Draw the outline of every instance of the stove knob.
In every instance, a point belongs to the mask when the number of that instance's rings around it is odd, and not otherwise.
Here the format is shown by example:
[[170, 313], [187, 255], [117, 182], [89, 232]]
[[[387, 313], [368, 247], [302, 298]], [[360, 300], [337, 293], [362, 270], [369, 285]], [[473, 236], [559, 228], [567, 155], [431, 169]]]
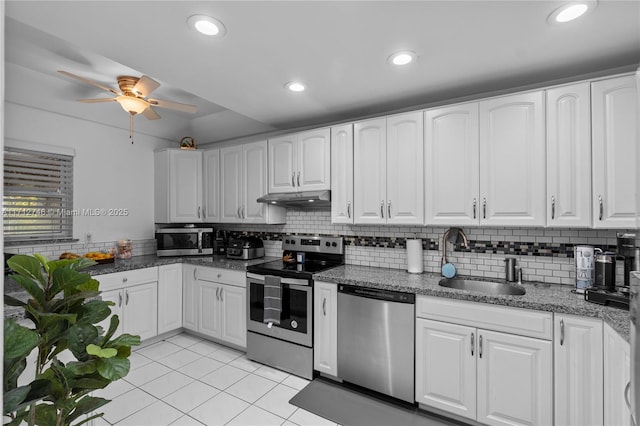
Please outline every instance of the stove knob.
[[285, 244], [289, 244], [289, 240], [287, 240], [289, 239], [285, 240]]
[[290, 241], [291, 245], [295, 245], [295, 240], [292, 240]]
[[298, 325], [297, 321], [296, 320], [292, 320], [291, 322], [291, 326], [293, 329], [297, 329]]
[[337, 243], [335, 242], [333, 242], [332, 245], [333, 247], [337, 247]]
[[328, 248], [330, 246], [330, 242], [326, 242], [325, 244]]

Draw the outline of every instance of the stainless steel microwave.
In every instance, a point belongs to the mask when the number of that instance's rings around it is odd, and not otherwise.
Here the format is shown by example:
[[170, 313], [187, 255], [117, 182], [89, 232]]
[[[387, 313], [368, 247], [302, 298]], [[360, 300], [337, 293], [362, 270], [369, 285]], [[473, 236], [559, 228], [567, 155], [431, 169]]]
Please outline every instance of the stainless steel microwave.
[[155, 235], [157, 246], [157, 256], [178, 256], [201, 255], [213, 255], [213, 250], [214, 232], [213, 228], [183, 227], [178, 228], [169, 227], [167, 228], [160, 228], [156, 229]]

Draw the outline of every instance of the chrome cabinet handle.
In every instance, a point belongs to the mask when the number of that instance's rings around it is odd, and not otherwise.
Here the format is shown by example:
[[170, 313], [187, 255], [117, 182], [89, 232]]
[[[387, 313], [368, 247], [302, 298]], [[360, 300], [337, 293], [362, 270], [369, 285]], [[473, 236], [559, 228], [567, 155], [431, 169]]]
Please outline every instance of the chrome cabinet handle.
[[553, 195], [551, 198], [551, 219], [554, 220], [555, 218], [555, 198]]
[[220, 288], [216, 288], [216, 300], [220, 300], [219, 294]]
[[479, 337], [479, 357], [482, 358], [483, 348], [483, 338], [481, 334]]
[[483, 219], [486, 219], [486, 207], [487, 205], [486, 198], [483, 197]]
[[220, 289], [220, 301], [224, 301], [223, 294], [223, 290], [225, 289], [221, 288]]
[[297, 185], [298, 187], [302, 186], [300, 184], [300, 173], [298, 170], [297, 175]]
[[630, 395], [630, 388], [631, 382], [629, 381], [626, 386], [624, 392], [624, 396], [627, 407], [631, 410]]
[[564, 333], [565, 335], [564, 328], [564, 322], [562, 318], [560, 321], [560, 345], [562, 346], [564, 342]]
[[119, 293], [119, 298], [118, 307], [121, 307], [122, 305], [122, 293]]
[[291, 181], [292, 187], [293, 187], [297, 186], [295, 184], [295, 172], [292, 172], [292, 176]]
[[193, 271], [193, 276], [194, 280], [197, 280], [197, 270], [195, 267]]
[[125, 301], [125, 305], [128, 305], [129, 301], [129, 295], [128, 290], [125, 290], [125, 294], [126, 296]]
[[473, 198], [473, 219], [476, 219], [477, 201], [476, 198]]
[[349, 201], [347, 205], [347, 212], [348, 218], [351, 218], [351, 202]]
[[205, 207], [202, 207], [202, 213], [203, 219], [206, 215]]
[[323, 302], [322, 306], [323, 312], [323, 316], [327, 317], [326, 316], [326, 298], [323, 298]]
[[236, 213], [238, 218], [241, 218], [240, 213], [240, 206], [239, 208], [238, 206], [237, 211]]
[[391, 218], [391, 200], [388, 201], [388, 207], [387, 205], [388, 209], [387, 209], [388, 211], [388, 216], [386, 217]]
[[382, 200], [380, 206], [381, 217], [384, 218], [384, 200]]
[[475, 338], [475, 333], [472, 332], [471, 335], [471, 355], [473, 358], [474, 354]]
[[603, 200], [601, 195], [598, 196], [599, 208], [599, 220], [602, 221], [603, 219]]
[[197, 215], [198, 218], [201, 218], [201, 206], [198, 206], [198, 210]]
[[245, 208], [244, 204], [241, 208], [242, 218], [243, 219], [245, 219]]

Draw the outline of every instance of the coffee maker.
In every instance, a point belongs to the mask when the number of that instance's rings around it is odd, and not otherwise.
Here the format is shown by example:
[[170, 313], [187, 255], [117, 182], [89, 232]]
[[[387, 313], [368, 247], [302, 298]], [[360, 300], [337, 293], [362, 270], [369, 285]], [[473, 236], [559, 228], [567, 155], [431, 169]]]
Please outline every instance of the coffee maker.
[[637, 261], [640, 261], [640, 248], [635, 246], [636, 237], [636, 233], [617, 233], [617, 259], [624, 261], [624, 272], [623, 283], [624, 287], [622, 291], [627, 292], [629, 291], [630, 279], [630, 272], [638, 269], [635, 265]]

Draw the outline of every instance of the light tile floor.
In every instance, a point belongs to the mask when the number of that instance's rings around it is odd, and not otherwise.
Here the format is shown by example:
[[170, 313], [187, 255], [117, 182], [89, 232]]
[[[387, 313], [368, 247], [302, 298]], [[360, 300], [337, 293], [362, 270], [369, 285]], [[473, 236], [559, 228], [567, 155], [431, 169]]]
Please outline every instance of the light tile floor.
[[264, 426], [273, 425], [294, 426], [337, 425], [332, 422], [288, 403], [291, 398], [310, 381], [246, 359], [245, 353], [187, 334], [180, 334], [157, 343], [134, 351], [131, 356], [131, 370], [127, 376], [94, 394], [112, 400], [103, 409], [104, 417], [93, 422], [95, 426], [113, 425], [124, 426], [156, 426], [171, 425], [180, 426], [203, 425]]

